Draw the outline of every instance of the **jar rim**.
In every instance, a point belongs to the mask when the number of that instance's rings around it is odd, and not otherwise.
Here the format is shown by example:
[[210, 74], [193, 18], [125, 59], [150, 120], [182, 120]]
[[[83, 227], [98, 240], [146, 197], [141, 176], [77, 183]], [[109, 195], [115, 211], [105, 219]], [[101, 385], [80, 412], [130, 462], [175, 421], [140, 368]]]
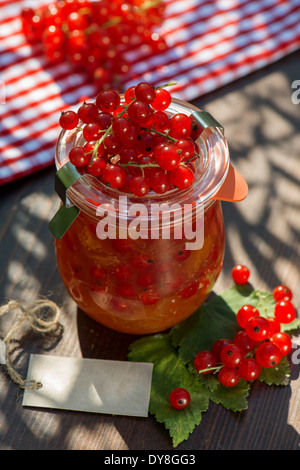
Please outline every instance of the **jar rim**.
[[[207, 127], [201, 133], [196, 141], [202, 150], [204, 159], [200, 174], [191, 187], [184, 190], [175, 189], [161, 195], [155, 194], [149, 194], [142, 199], [132, 195], [127, 195], [117, 189], [106, 187], [96, 178], [89, 175], [84, 175], [77, 181], [70, 186], [67, 191], [67, 197], [71, 204], [76, 206], [83, 211], [95, 216], [97, 209], [101, 204], [106, 203], [114, 204], [118, 200], [119, 196], [126, 196], [130, 198], [130, 202], [141, 202], [146, 205], [153, 203], [175, 202], [182, 205], [188, 203], [197, 204], [201, 203], [206, 204], [210, 202], [221, 187], [226, 178], [228, 172], [230, 161], [228, 146], [226, 139], [220, 129], [216, 127]], [[76, 130], [70, 131], [62, 130], [58, 138], [56, 147], [55, 162], [57, 171], [69, 161], [68, 154], [77, 133], [78, 134]], [[173, 98], [167, 112], [171, 114], [183, 113], [189, 116], [202, 110], [187, 102]]]

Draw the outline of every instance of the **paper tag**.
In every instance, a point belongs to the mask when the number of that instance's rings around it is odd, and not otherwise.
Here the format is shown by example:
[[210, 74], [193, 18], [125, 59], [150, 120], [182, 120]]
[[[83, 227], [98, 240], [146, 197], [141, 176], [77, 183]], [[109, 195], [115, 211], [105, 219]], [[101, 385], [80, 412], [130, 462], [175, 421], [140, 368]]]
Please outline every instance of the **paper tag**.
[[23, 406], [43, 407], [101, 413], [146, 417], [148, 416], [153, 364], [147, 363], [77, 358], [42, 355], [31, 355], [28, 368], [27, 379], [34, 379], [42, 383], [42, 388], [36, 390], [26, 389], [23, 398]]
[[6, 345], [4, 341], [0, 340], [0, 364], [6, 364]]

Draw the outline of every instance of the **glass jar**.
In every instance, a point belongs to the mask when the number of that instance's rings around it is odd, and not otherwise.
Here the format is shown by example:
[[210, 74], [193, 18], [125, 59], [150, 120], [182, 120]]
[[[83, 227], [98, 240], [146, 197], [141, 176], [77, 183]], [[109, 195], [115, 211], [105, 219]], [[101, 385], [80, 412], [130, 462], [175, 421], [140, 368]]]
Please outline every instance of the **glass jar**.
[[[198, 152], [202, 158], [196, 158], [196, 176], [194, 184], [190, 188], [179, 191], [175, 189], [162, 195], [149, 193], [142, 199], [106, 186], [98, 180], [84, 176], [70, 186], [67, 192], [68, 200], [81, 211], [62, 238], [55, 240], [57, 263], [61, 277], [70, 295], [82, 310], [96, 321], [114, 330], [132, 334], [150, 334], [163, 331], [177, 324], [193, 314], [209, 295], [219, 275], [223, 262], [225, 239], [221, 202], [214, 197], [225, 181], [230, 163], [227, 143], [220, 129], [208, 126], [197, 139]], [[57, 144], [56, 165], [58, 170], [67, 162], [70, 149], [79, 144], [80, 133], [74, 131], [61, 131]], [[188, 115], [199, 110], [190, 104], [174, 99], [167, 111], [169, 114], [184, 113]], [[164, 212], [156, 217], [153, 209], [164, 203]], [[104, 230], [104, 225], [109, 219], [110, 227]], [[162, 235], [163, 228], [170, 229]]]

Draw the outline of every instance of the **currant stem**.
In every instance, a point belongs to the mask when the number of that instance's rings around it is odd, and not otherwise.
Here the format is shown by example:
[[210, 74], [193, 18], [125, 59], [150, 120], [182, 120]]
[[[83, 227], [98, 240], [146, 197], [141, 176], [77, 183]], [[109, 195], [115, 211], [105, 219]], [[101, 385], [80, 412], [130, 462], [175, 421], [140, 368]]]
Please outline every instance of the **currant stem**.
[[154, 88], [156, 89], [159, 89], [171, 86], [174, 86], [178, 83], [176, 82], [171, 82], [161, 85], [158, 86]]
[[199, 370], [198, 372], [199, 374], [210, 371], [215, 371], [212, 373], [216, 373], [217, 372], [224, 367], [224, 364], [220, 364], [222, 365], [217, 366], [204, 369]]
[[120, 163], [120, 166], [127, 167], [138, 167], [142, 169], [143, 170], [145, 168], [156, 167], [160, 167], [160, 165], [155, 163], [140, 164], [138, 163]]
[[143, 130], [145, 130], [156, 133], [157, 134], [166, 138], [175, 143], [176, 142], [178, 141], [174, 138], [168, 135], [168, 133], [163, 133], [159, 131], [154, 128], [150, 128], [142, 127]]

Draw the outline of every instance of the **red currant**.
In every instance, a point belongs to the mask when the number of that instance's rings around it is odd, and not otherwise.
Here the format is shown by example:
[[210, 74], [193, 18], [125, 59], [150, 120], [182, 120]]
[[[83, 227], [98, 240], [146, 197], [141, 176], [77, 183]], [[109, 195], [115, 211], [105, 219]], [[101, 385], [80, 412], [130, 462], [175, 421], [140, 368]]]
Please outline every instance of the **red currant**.
[[273, 297], [276, 302], [283, 301], [281, 300], [286, 300], [291, 301], [293, 296], [291, 291], [287, 286], [283, 285], [279, 285], [275, 287], [273, 291]]
[[264, 342], [259, 345], [256, 351], [256, 358], [258, 362], [262, 367], [269, 368], [276, 366], [280, 361], [282, 356], [281, 352], [279, 348], [275, 343], [268, 341]]
[[104, 268], [96, 265], [91, 267], [89, 271], [89, 272], [93, 279], [94, 279], [97, 281], [103, 281], [106, 275], [106, 272]]
[[67, 112], [62, 112], [61, 117], [60, 115], [59, 123], [62, 128], [66, 130], [71, 130], [75, 128], [78, 124], [79, 120], [78, 114], [73, 111], [65, 111]]
[[108, 155], [113, 155], [117, 153], [121, 147], [121, 142], [117, 135], [113, 134], [109, 134], [105, 137], [104, 142], [104, 146], [106, 149]]
[[242, 348], [237, 345], [233, 343], [224, 347], [221, 352], [220, 357], [225, 366], [232, 368], [238, 367], [244, 357], [244, 352]]
[[260, 314], [256, 307], [247, 304], [245, 305], [244, 305], [238, 310], [236, 318], [239, 325], [243, 328], [245, 328], [247, 323], [250, 318], [256, 316], [260, 316]]
[[171, 117], [169, 123], [170, 127], [170, 131], [169, 135], [177, 139], [184, 139], [188, 138], [191, 132], [191, 122], [190, 118], [186, 115], [181, 113], [177, 113]]
[[141, 300], [144, 305], [153, 305], [157, 303], [160, 299], [160, 297], [158, 293], [152, 290], [149, 290], [142, 292], [141, 297], [140, 295]]
[[161, 168], [168, 171], [171, 171], [175, 169], [179, 166], [181, 159], [180, 153], [178, 151], [175, 145], [171, 144], [165, 144], [167, 145], [162, 145], [159, 150], [155, 153], [156, 159]]
[[129, 280], [131, 277], [132, 273], [129, 267], [130, 266], [124, 265], [122, 266], [118, 266], [113, 270], [113, 274], [116, 279], [121, 280]]
[[89, 154], [85, 153], [85, 149], [82, 147], [74, 147], [70, 150], [69, 155], [69, 159], [71, 163], [77, 167], [82, 167], [86, 165], [89, 161], [90, 159]]
[[101, 130], [107, 130], [110, 126], [112, 122], [113, 116], [111, 113], [101, 112], [96, 116], [96, 117], [94, 121], [96, 123], [100, 126]]
[[146, 195], [150, 190], [150, 186], [148, 181], [145, 177], [141, 176], [135, 176], [130, 180], [129, 187], [131, 191], [135, 196], [142, 197]]
[[171, 393], [169, 397], [169, 400], [172, 407], [179, 410], [182, 409], [186, 408], [189, 404], [191, 400], [189, 392], [186, 389], [182, 388], [175, 388]]
[[234, 266], [234, 267], [232, 270], [232, 277], [235, 283], [239, 285], [242, 285], [247, 283], [250, 276], [250, 271], [248, 267], [239, 264], [239, 265]]
[[176, 142], [176, 147], [180, 150], [181, 154], [181, 160], [184, 161], [185, 161], [193, 157], [195, 152], [195, 146], [192, 140], [190, 139], [181, 139]]
[[194, 366], [197, 371], [202, 374], [209, 374], [213, 372], [215, 370], [207, 370], [205, 369], [210, 369], [215, 367], [217, 363], [216, 359], [213, 353], [207, 350], [203, 350], [205, 351], [200, 351], [196, 356], [194, 360]]
[[242, 330], [237, 333], [236, 334], [233, 339], [233, 343], [237, 345], [244, 350], [245, 354], [251, 352], [254, 347], [257, 343], [258, 342], [250, 338], [245, 330]]
[[218, 379], [221, 384], [227, 387], [232, 387], [238, 384], [240, 377], [238, 371], [232, 368], [224, 366], [220, 370], [218, 374]]
[[151, 266], [148, 267], [142, 270], [140, 274], [138, 274], [137, 279], [138, 282], [141, 286], [146, 288], [151, 286], [155, 283], [155, 279], [156, 279], [155, 273]]
[[136, 100], [131, 103], [128, 108], [128, 115], [133, 122], [141, 124], [146, 122], [149, 119], [150, 113], [148, 105], [145, 102]]
[[87, 172], [92, 175], [96, 177], [98, 177], [102, 175], [106, 167], [106, 163], [104, 159], [102, 158], [97, 157], [90, 160], [90, 161], [87, 165]]
[[269, 324], [270, 330], [269, 329], [269, 334], [270, 338], [273, 334], [280, 332], [281, 328], [281, 326], [278, 320], [274, 317], [268, 317]]
[[140, 82], [135, 88], [135, 95], [136, 99], [145, 103], [150, 104], [154, 101], [156, 97], [155, 90], [152, 85], [146, 82]]
[[153, 114], [152, 119], [152, 125], [154, 128], [155, 129], [160, 132], [164, 132], [168, 127], [169, 121], [168, 115], [165, 112], [161, 111], [157, 111]]
[[179, 165], [175, 170], [171, 171], [170, 180], [172, 184], [176, 186], [179, 190], [187, 189], [187, 188], [191, 187], [194, 181], [194, 175], [193, 171], [189, 168], [183, 165]]
[[255, 341], [261, 341], [267, 339], [269, 335], [270, 329], [269, 322], [266, 318], [258, 316], [253, 316], [255, 317], [250, 318], [247, 323], [246, 326], [246, 332], [249, 337]]
[[101, 136], [101, 130], [99, 125], [95, 123], [89, 123], [85, 125], [82, 132], [83, 134], [84, 139], [87, 141], [97, 141]]
[[96, 104], [99, 109], [103, 112], [107, 112], [110, 113], [112, 112], [119, 107], [120, 103], [120, 95], [114, 90], [102, 90], [104, 91], [100, 92], [96, 98]]
[[217, 362], [220, 362], [221, 360], [220, 354], [221, 354], [222, 349], [226, 346], [233, 343], [232, 342], [230, 339], [222, 338], [214, 342], [211, 348], [211, 352], [213, 353], [215, 357]]
[[292, 343], [291, 339], [289, 335], [283, 332], [277, 332], [270, 338], [271, 342], [277, 345], [283, 357], [284, 356], [286, 355], [291, 351], [292, 347]]
[[169, 92], [167, 90], [163, 89], [156, 89], [155, 92], [156, 96], [154, 101], [153, 101], [151, 105], [154, 109], [158, 111], [162, 111], [166, 110], [169, 106], [171, 102], [171, 96]]
[[128, 104], [134, 100], [135, 98], [135, 86], [131, 86], [125, 91], [124, 95], [125, 103]]
[[127, 177], [125, 169], [120, 166], [121, 165], [115, 164], [109, 164], [111, 165], [107, 165], [103, 173], [103, 179], [105, 183], [110, 185], [113, 188], [118, 188], [124, 185], [126, 181], [126, 177]]
[[159, 194], [163, 194], [169, 190], [170, 186], [170, 181], [169, 174], [168, 174], [163, 171], [158, 170], [156, 171], [155, 171], [151, 178], [151, 187], [155, 193]]
[[282, 300], [282, 301], [276, 303], [274, 311], [275, 318], [281, 323], [291, 323], [296, 317], [296, 311], [293, 305], [290, 301], [286, 300]]
[[255, 380], [260, 376], [261, 370], [261, 366], [256, 359], [252, 358], [244, 358], [239, 366], [238, 371], [240, 378], [247, 381], [251, 381]]
[[84, 102], [78, 109], [78, 115], [80, 120], [85, 123], [90, 123], [94, 122], [98, 114], [98, 109], [96, 105], [92, 103], [88, 103]]
[[122, 281], [118, 283], [117, 288], [117, 294], [121, 297], [130, 298], [134, 298], [136, 294], [136, 290], [134, 286], [134, 285], [129, 282], [125, 281]]

